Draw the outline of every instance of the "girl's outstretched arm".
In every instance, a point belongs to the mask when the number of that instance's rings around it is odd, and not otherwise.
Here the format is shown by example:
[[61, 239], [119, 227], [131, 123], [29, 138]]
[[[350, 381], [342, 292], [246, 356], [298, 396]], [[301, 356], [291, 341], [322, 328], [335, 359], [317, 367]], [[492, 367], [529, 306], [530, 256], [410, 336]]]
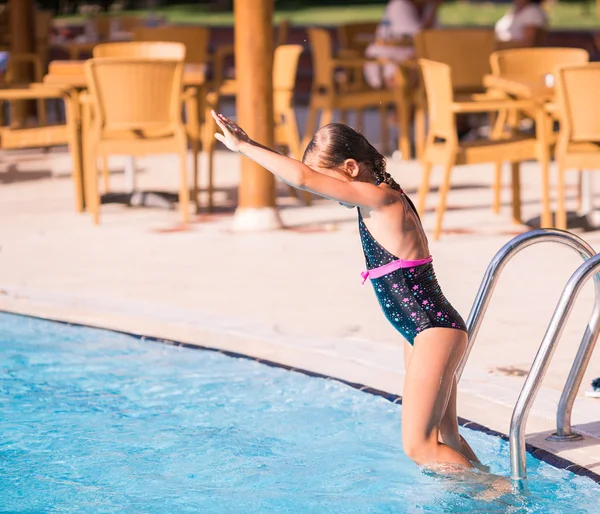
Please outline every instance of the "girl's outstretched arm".
[[233, 122], [224, 116], [213, 112], [212, 114], [223, 134], [216, 133], [215, 137], [233, 151], [238, 152], [259, 164], [288, 184], [299, 189], [306, 190], [324, 197], [346, 204], [371, 208], [375, 208], [392, 203], [397, 199], [387, 191], [369, 183], [353, 181], [345, 181], [316, 172], [301, 162], [283, 155], [252, 141], [246, 133]]

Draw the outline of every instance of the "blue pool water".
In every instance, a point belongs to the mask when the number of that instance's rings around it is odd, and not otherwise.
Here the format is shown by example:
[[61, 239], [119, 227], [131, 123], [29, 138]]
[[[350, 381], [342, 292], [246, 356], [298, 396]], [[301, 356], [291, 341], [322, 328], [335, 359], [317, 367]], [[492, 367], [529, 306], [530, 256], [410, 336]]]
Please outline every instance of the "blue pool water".
[[[592, 481], [552, 467], [529, 456], [529, 492], [503, 495], [494, 501], [475, 499], [483, 487], [422, 472], [403, 455], [400, 436], [401, 407], [333, 381], [315, 378], [208, 351], [172, 347], [104, 331], [0, 314], [0, 512], [55, 512], [258, 513], [517, 512], [597, 512], [600, 488]], [[508, 474], [508, 446], [500, 439], [466, 429], [462, 432], [495, 474]]]

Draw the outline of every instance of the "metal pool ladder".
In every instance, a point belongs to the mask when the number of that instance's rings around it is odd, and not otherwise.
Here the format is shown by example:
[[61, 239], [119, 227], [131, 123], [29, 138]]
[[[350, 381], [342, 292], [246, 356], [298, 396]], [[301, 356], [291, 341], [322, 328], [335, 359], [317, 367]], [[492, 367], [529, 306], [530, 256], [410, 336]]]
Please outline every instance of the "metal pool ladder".
[[564, 442], [579, 440], [582, 436], [572, 431], [571, 418], [573, 404], [600, 332], [600, 276], [597, 272], [600, 268], [600, 255], [596, 255], [591, 246], [574, 234], [556, 229], [538, 229], [519, 235], [504, 245], [491, 261], [486, 271], [467, 321], [469, 339], [466, 350], [456, 372], [457, 380], [460, 379], [497, 282], [504, 267], [517, 253], [528, 247], [541, 242], [552, 242], [564, 244], [580, 254], [584, 262], [569, 279], [563, 291], [519, 396], [512, 415], [509, 434], [510, 452], [511, 478], [517, 480], [526, 479], [526, 460], [525, 427], [529, 413], [563, 330], [578, 295], [585, 283], [594, 275], [595, 295], [594, 308], [562, 392], [557, 411], [557, 431], [548, 440]]

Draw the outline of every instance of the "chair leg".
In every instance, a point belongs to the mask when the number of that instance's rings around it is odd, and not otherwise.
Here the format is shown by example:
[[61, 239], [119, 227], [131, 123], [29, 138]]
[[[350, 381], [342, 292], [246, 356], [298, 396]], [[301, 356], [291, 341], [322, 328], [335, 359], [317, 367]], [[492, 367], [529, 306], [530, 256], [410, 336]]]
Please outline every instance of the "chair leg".
[[[558, 175], [557, 192], [558, 196], [556, 220], [556, 227], [563, 230], [567, 230], [567, 220], [565, 200], [565, 170], [559, 163], [558, 168]], [[581, 200], [581, 195], [579, 195], [579, 199]], [[581, 172], [579, 172], [579, 173], [581, 177]]]
[[214, 143], [211, 142], [207, 152], [208, 156], [208, 212], [211, 213], [214, 211], [214, 148]]
[[424, 215], [425, 209], [426, 198], [429, 192], [430, 186], [430, 178], [431, 172], [433, 165], [431, 162], [423, 162], [423, 171], [420, 185], [418, 195], [418, 206], [417, 211], [421, 217]]
[[189, 221], [189, 189], [187, 173], [187, 144], [184, 144], [181, 152], [180, 153], [180, 181], [179, 200], [179, 204], [182, 222], [185, 226]]
[[382, 105], [379, 109], [380, 118], [381, 134], [381, 153], [387, 156], [389, 149], [389, 130], [387, 116], [388, 110], [386, 105]]
[[75, 204], [77, 212], [84, 212], [85, 197], [84, 169], [86, 165], [83, 154], [83, 139], [88, 136], [88, 126], [82, 125], [80, 134], [79, 128], [78, 117], [79, 108], [77, 95], [64, 97], [66, 123], [68, 135], [68, 146], [72, 156], [73, 164], [73, 170], [72, 175], [75, 192]]
[[312, 138], [316, 130], [316, 126], [318, 109], [310, 105], [308, 112], [305, 131], [304, 139], [303, 143], [303, 147], [306, 148], [306, 147]]
[[348, 122], [348, 112], [345, 110], [340, 110], [340, 123], [347, 124]]
[[495, 172], [493, 190], [493, 212], [497, 215], [500, 211], [501, 198], [502, 178], [502, 163], [495, 163]]
[[541, 197], [542, 199], [541, 228], [552, 228], [552, 215], [550, 201], [549, 166], [550, 164], [550, 154], [549, 133], [551, 129], [549, 118], [543, 110], [539, 109], [536, 113], [536, 126], [538, 150], [538, 159], [541, 172], [541, 180], [542, 186]]
[[[286, 115], [285, 129], [287, 142], [289, 151], [291, 156], [299, 160], [302, 158], [300, 143], [295, 114], [293, 110]], [[302, 197], [303, 201], [308, 205], [311, 205], [312, 201], [312, 194], [308, 191], [301, 191], [292, 187], [293, 195], [299, 198]]]
[[540, 166], [542, 174], [542, 203], [541, 224], [541, 228], [552, 228], [552, 215], [550, 201], [549, 167], [549, 159], [542, 159], [540, 162]]
[[512, 196], [512, 220], [514, 224], [522, 224], [521, 209], [521, 195], [520, 172], [520, 162], [512, 162], [511, 165]]
[[491, 136], [490, 139], [496, 140], [501, 139], [504, 133], [506, 124], [507, 123], [508, 113], [506, 109], [499, 111], [494, 122], [492, 126]]
[[99, 225], [99, 219], [100, 197], [98, 187], [98, 168], [97, 164], [98, 157], [94, 149], [91, 146], [93, 145], [88, 145], [85, 152], [86, 156], [84, 164], [84, 187], [86, 199], [86, 205], [87, 209], [92, 215], [93, 222]]
[[423, 106], [418, 106], [415, 110], [414, 116], [415, 148], [416, 157], [419, 159], [422, 158], [425, 147], [426, 135], [426, 112]]
[[217, 130], [216, 123], [211, 115], [204, 119], [206, 119], [203, 129], [202, 136], [203, 140], [201, 145], [203, 150], [203, 153], [206, 154], [206, 163], [203, 159], [203, 164], [206, 164], [208, 177], [208, 188], [207, 186], [208, 197], [207, 208], [209, 213], [213, 212], [214, 205], [213, 200], [214, 186], [213, 181], [214, 159], [214, 152], [216, 143], [216, 139], [214, 138], [214, 134]]
[[410, 115], [408, 102], [403, 101], [399, 104], [397, 104], [396, 109], [397, 115], [399, 122], [399, 128], [398, 147], [404, 160], [410, 160], [411, 155], [410, 146]]
[[446, 164], [444, 168], [444, 175], [442, 184], [440, 190], [439, 205], [438, 203], [436, 226], [435, 225], [434, 238], [435, 240], [439, 240], [441, 233], [442, 223], [447, 204], [447, 194], [450, 188], [450, 183], [452, 167], [452, 164]]
[[193, 177], [192, 196], [192, 200], [195, 205], [195, 211], [197, 215], [200, 211], [198, 177], [199, 179], [199, 162], [198, 164], [199, 157], [200, 145], [199, 141], [197, 137], [193, 137], [191, 140], [191, 147], [193, 163]]
[[108, 193], [110, 188], [110, 177], [108, 163], [108, 157], [103, 155], [102, 160], [102, 167], [103, 185], [103, 189], [104, 193]]

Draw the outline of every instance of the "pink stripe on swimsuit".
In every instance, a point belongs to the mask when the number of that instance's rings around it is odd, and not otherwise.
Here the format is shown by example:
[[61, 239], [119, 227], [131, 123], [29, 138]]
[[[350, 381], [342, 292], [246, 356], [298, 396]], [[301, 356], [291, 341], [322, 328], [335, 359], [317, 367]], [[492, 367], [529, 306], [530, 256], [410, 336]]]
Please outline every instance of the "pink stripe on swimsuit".
[[364, 284], [368, 278], [373, 279], [379, 278], [393, 272], [398, 269], [416, 267], [432, 262], [432, 257], [430, 256], [424, 259], [414, 260], [408, 260], [398, 259], [382, 266], [365, 271], [361, 273], [363, 279], [362, 284]]

